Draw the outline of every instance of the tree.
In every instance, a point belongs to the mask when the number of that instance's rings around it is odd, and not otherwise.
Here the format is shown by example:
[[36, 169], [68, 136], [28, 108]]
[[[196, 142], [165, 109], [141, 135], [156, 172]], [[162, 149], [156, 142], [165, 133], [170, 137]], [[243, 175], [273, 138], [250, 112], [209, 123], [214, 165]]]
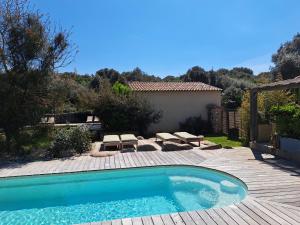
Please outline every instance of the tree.
[[66, 31], [55, 32], [51, 29], [48, 19], [38, 12], [30, 8], [29, 3], [25, 0], [8, 0], [0, 2], [0, 106], [0, 127], [3, 128], [6, 138], [6, 146], [9, 151], [13, 140], [18, 144], [20, 129], [27, 125], [32, 125], [37, 124], [40, 120], [47, 107], [48, 84], [52, 77], [52, 72], [57, 68], [70, 62], [73, 53], [72, 48], [68, 40], [69, 35]]
[[253, 75], [253, 70], [250, 69], [245, 67], [235, 67], [231, 70], [233, 71], [241, 73]]
[[217, 84], [217, 73], [215, 71], [211, 70], [212, 71], [209, 71], [207, 75], [209, 79], [209, 84], [213, 86], [216, 86]]
[[128, 95], [131, 93], [131, 89], [128, 86], [117, 81], [112, 87], [113, 92], [118, 95]]
[[106, 132], [126, 132], [130, 131], [139, 133], [141, 135], [145, 134], [150, 124], [158, 122], [161, 116], [161, 113], [154, 110], [150, 104], [144, 100], [138, 97], [132, 93], [127, 93], [123, 95], [121, 92], [115, 93], [112, 89], [107, 83], [103, 83], [103, 86], [101, 87], [101, 91], [94, 106], [94, 113], [101, 118], [102, 124]]
[[256, 83], [264, 84], [266, 83], [270, 83], [273, 79], [272, 73], [268, 72], [261, 72], [263, 73], [259, 73], [255, 78]]
[[[117, 81], [120, 81], [120, 73], [117, 71], [113, 69], [104, 68], [104, 69], [99, 70], [96, 72], [96, 76], [94, 77], [97, 77], [97, 76], [102, 79], [107, 79], [109, 80], [111, 84], [113, 84]], [[95, 78], [97, 79], [99, 78]]]
[[85, 111], [90, 110], [94, 103], [94, 99], [96, 98], [96, 93], [92, 90], [88, 89], [86, 86], [82, 85], [75, 80], [74, 77], [58, 75], [55, 75], [49, 84], [48, 104], [48, 108], [47, 112], [55, 114], [65, 112], [65, 113], [72, 112]]
[[173, 75], [169, 75], [163, 78], [164, 83], [165, 82], [180, 82], [181, 81], [179, 77], [171, 76]]
[[190, 69], [189, 69], [185, 75], [181, 77], [182, 80], [186, 82], [202, 82], [207, 84], [209, 81], [205, 70], [202, 68], [198, 66], [195, 66]]
[[229, 109], [235, 109], [239, 107], [241, 105], [243, 93], [243, 90], [232, 85], [224, 91], [222, 101], [222, 105]]
[[272, 56], [272, 60], [275, 65], [276, 66], [272, 68], [272, 71], [277, 79], [282, 77], [282, 79], [290, 79], [300, 75], [300, 35], [299, 33], [294, 36], [292, 41], [289, 41], [280, 46], [276, 53]]
[[151, 75], [149, 75], [143, 71], [139, 68], [138, 67], [133, 70], [128, 72], [125, 72], [120, 75], [124, 78], [124, 79], [126, 82], [139, 81], [152, 82], [158, 81], [162, 80], [158, 77]]

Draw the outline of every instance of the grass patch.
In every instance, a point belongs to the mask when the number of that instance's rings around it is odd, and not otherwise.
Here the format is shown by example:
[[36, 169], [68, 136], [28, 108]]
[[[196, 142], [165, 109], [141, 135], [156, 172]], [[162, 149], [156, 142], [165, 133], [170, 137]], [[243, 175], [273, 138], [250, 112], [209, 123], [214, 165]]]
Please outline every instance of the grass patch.
[[32, 137], [31, 141], [29, 142], [31, 143], [27, 143], [22, 146], [24, 149], [29, 150], [34, 148], [39, 149], [48, 149], [50, 146], [52, 139], [46, 136], [40, 136], [38, 137]]
[[207, 136], [203, 139], [216, 143], [217, 144], [221, 144], [223, 148], [224, 147], [238, 147], [242, 146], [242, 143], [240, 141], [234, 140], [229, 140], [227, 136]]

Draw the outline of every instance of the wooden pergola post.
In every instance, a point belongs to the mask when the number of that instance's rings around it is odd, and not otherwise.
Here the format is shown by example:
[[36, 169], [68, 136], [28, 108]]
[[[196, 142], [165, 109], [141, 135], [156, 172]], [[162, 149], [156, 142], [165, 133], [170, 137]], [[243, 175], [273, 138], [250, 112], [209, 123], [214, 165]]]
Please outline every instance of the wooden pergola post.
[[257, 90], [253, 89], [250, 92], [250, 142], [254, 142], [257, 138], [258, 131], [257, 118], [257, 94], [258, 94]]

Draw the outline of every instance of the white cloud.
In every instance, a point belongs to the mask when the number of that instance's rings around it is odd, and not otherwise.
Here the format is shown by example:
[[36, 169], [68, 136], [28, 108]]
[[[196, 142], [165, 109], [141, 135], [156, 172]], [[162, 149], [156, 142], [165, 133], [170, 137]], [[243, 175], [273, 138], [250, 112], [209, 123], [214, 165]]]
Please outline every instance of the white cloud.
[[271, 61], [272, 52], [268, 54], [262, 55], [257, 57], [246, 60], [244, 62], [240, 63], [237, 65], [234, 66], [237, 67], [246, 67], [251, 68], [254, 72], [254, 74], [258, 74], [261, 72], [266, 72], [270, 70], [270, 68], [273, 64]]

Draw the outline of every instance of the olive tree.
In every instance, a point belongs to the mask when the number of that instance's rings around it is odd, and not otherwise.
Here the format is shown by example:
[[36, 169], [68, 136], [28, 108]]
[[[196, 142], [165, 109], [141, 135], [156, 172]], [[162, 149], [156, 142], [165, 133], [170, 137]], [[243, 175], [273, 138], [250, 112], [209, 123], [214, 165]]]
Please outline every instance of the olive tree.
[[25, 125], [33, 125], [39, 122], [47, 106], [48, 85], [54, 70], [69, 63], [74, 55], [74, 47], [69, 42], [69, 33], [63, 30], [58, 31], [52, 26], [48, 18], [31, 7], [29, 3], [25, 0], [0, 0], [0, 100], [0, 127], [5, 132], [7, 149], [10, 150], [13, 140], [17, 145], [20, 131]]

